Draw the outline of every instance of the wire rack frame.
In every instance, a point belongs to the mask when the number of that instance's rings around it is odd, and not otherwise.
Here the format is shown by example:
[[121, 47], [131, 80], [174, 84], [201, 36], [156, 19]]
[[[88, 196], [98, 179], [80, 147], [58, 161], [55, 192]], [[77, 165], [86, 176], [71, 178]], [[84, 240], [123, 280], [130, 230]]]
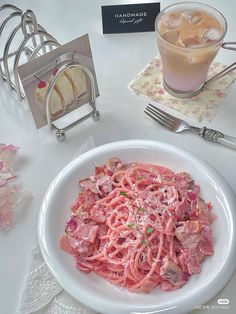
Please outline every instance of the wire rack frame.
[[[65, 64], [58, 68], [58, 71], [50, 83], [46, 95], [46, 111], [47, 121], [52, 131], [56, 131], [56, 136], [59, 141], [63, 141], [65, 138], [65, 132], [78, 124], [91, 117], [96, 121], [98, 120], [100, 116], [99, 112], [96, 108], [96, 100], [95, 83], [93, 75], [89, 68], [84, 65], [72, 61]], [[50, 51], [61, 46], [61, 44], [39, 24], [33, 11], [28, 9], [24, 11], [13, 5], [9, 4], [0, 5], [0, 12], [6, 10], [10, 11], [0, 24], [0, 41], [4, 30], [6, 29], [13, 20], [18, 23], [11, 31], [3, 49], [3, 53], [0, 57], [0, 80], [7, 83], [10, 90], [15, 90], [17, 94], [19, 101], [23, 100], [27, 101], [25, 93], [21, 86], [20, 78], [17, 70], [19, 65], [20, 59], [23, 53], [27, 57], [27, 61], [30, 61], [45, 54]], [[63, 72], [72, 67], [78, 67], [85, 73], [90, 83], [91, 93], [91, 97], [89, 104], [92, 110], [88, 113], [62, 128], [62, 129], [56, 126], [51, 114], [50, 105], [50, 96], [58, 78]], [[17, 35], [18, 34], [22, 34], [22, 40], [17, 50], [10, 53], [10, 49]], [[10, 75], [9, 62], [12, 57], [13, 59], [13, 75]]]

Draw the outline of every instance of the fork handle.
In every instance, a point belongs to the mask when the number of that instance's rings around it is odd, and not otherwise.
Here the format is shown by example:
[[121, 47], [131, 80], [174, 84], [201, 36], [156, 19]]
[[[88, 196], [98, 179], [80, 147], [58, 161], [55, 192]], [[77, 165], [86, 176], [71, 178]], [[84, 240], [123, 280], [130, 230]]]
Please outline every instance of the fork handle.
[[231, 148], [236, 150], [236, 138], [231, 136], [225, 135], [222, 133], [213, 129], [209, 129], [205, 127], [202, 127], [199, 132], [199, 136], [200, 136], [205, 139], [212, 142], [216, 142]]

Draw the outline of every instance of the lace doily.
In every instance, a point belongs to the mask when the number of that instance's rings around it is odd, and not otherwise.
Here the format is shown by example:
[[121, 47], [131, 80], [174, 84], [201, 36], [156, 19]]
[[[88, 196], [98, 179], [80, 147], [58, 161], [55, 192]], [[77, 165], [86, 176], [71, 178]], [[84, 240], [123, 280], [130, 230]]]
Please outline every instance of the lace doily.
[[85, 306], [74, 299], [66, 292], [62, 288], [59, 284], [54, 278], [47, 267], [43, 259], [42, 255], [38, 246], [36, 246], [32, 251], [30, 260], [29, 271], [25, 279], [25, 281], [19, 307], [18, 314], [27, 314], [31, 313], [40, 314], [98, 314]]
[[[31, 313], [38, 314], [98, 314], [98, 313], [86, 307], [70, 296], [59, 284], [54, 278], [45, 263], [39, 247], [35, 246], [31, 253], [28, 270], [23, 287], [17, 314], [27, 314]], [[73, 159], [85, 152], [95, 147], [93, 136], [90, 135], [74, 154]]]

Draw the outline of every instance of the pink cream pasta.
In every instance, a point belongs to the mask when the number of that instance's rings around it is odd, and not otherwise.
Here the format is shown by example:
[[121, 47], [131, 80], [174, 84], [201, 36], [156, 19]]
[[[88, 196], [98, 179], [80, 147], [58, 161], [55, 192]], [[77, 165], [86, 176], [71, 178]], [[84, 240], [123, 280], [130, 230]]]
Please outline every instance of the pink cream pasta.
[[210, 202], [205, 202], [200, 195], [200, 188], [186, 172], [176, 173], [165, 167], [152, 164], [136, 162], [124, 165], [119, 158], [112, 158], [104, 166], [96, 167], [94, 176], [78, 181], [82, 189], [71, 207], [72, 213], [71, 219], [66, 223], [65, 233], [60, 240], [60, 247], [75, 257], [77, 268], [82, 271], [89, 272], [93, 271], [113, 284], [128, 288], [131, 291], [149, 292], [157, 286], [166, 291], [177, 289], [184, 285], [191, 275], [200, 273], [202, 263], [206, 257], [214, 254], [211, 224], [215, 218]]

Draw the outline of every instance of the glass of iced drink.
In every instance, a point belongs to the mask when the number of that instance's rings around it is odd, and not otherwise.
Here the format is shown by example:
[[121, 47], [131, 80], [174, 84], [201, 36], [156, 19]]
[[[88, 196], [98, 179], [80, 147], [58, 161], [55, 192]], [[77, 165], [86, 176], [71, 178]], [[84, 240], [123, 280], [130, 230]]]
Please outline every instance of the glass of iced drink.
[[182, 2], [170, 6], [164, 9], [156, 18], [155, 25], [158, 46], [162, 62], [163, 70], [163, 82], [164, 86], [169, 93], [175, 96], [185, 98], [191, 97], [202, 91], [210, 65], [221, 47], [227, 28], [227, 23], [224, 17], [219, 11], [212, 7], [202, 3], [186, 2]]

